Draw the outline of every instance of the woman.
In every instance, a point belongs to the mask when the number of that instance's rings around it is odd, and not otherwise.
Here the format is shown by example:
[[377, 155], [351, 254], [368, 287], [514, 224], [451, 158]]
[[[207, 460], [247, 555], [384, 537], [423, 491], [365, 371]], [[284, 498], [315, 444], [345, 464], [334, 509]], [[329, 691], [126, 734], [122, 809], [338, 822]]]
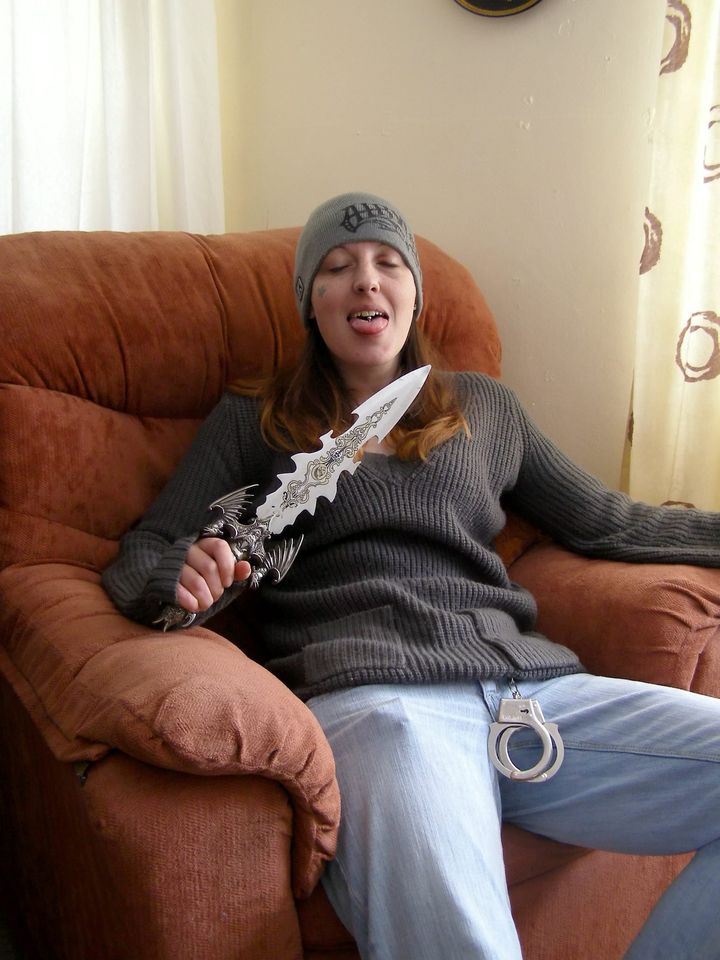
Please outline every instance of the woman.
[[[632, 960], [718, 957], [720, 940], [717, 900], [720, 871], [720, 706], [715, 699], [666, 688], [589, 676], [570, 650], [534, 633], [534, 599], [511, 581], [491, 545], [505, 522], [500, 498], [566, 546], [584, 554], [616, 559], [720, 565], [720, 515], [648, 507], [608, 490], [572, 464], [533, 426], [509, 389], [482, 375], [433, 373], [414, 406], [381, 446], [366, 450], [362, 469], [342, 485], [332, 505], [321, 501], [313, 518], [300, 522], [306, 541], [283, 583], [259, 593], [268, 667], [308, 703], [327, 735], [335, 756], [343, 811], [337, 856], [322, 879], [329, 898], [366, 958], [381, 960], [455, 960], [461, 958], [520, 958], [504, 875], [500, 830], [502, 820], [568, 843], [643, 854], [700, 851], [659, 904], [628, 955]], [[422, 307], [422, 278], [412, 233], [394, 205], [369, 194], [348, 194], [330, 199], [311, 215], [297, 246], [295, 291], [308, 336], [302, 362], [254, 399], [227, 394], [204, 424], [183, 464], [138, 528], [125, 537], [119, 559], [106, 571], [105, 585], [123, 612], [151, 623], [163, 605], [175, 602], [204, 619], [235, 596], [250, 567], [235, 562], [224, 540], [196, 540], [205, 505], [230, 490], [254, 482], [266, 489], [294, 451], [308, 449], [329, 426], [344, 427], [351, 408], [401, 373], [430, 359], [415, 322]], [[538, 785], [497, 776], [485, 745], [501, 701], [518, 689], [560, 727], [566, 756], [554, 778]], [[536, 737], [513, 736], [511, 759], [522, 770], [536, 762]]]

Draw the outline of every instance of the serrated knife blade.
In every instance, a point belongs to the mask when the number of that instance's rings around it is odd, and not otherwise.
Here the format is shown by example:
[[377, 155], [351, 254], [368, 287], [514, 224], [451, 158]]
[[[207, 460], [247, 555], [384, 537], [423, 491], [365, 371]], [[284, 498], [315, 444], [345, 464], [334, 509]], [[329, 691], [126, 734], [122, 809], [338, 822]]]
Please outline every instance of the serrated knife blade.
[[294, 469], [277, 477], [281, 483], [256, 510], [257, 519], [266, 522], [269, 534], [277, 535], [294, 521], [301, 512], [313, 514], [319, 497], [332, 501], [336, 495], [339, 476], [343, 473], [353, 473], [359, 465], [357, 454], [372, 437], [382, 441], [398, 423], [420, 391], [431, 369], [429, 364], [401, 376], [374, 394], [353, 410], [354, 424], [335, 438], [330, 431], [320, 438], [321, 448], [310, 453], [298, 453], [293, 456]]

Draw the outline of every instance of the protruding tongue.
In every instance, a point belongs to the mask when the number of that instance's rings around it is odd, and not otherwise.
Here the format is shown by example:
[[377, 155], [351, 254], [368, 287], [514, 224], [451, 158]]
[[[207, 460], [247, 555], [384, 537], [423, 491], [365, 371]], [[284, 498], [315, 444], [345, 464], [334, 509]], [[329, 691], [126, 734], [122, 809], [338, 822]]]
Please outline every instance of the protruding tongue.
[[352, 316], [348, 319], [352, 329], [357, 333], [367, 335], [376, 334], [382, 332], [388, 324], [388, 318], [381, 314], [370, 317], [356, 316]]

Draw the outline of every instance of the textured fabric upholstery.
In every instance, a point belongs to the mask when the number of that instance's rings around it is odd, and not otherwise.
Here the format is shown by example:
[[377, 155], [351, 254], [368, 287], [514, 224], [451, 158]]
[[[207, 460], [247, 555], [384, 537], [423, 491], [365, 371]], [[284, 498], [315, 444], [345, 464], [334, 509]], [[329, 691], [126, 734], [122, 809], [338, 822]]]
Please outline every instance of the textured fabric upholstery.
[[[285, 960], [354, 958], [354, 948], [316, 883], [326, 858], [332, 855], [340, 813], [332, 756], [318, 725], [306, 707], [253, 659], [258, 644], [251, 609], [231, 608], [207, 627], [166, 635], [126, 621], [113, 607], [98, 582], [124, 531], [142, 515], [190, 443], [195, 430], [231, 380], [247, 388], [296, 356], [304, 333], [294, 305], [291, 272], [297, 229], [205, 237], [176, 233], [41, 233], [0, 237], [0, 709], [4, 880], [7, 902], [15, 901], [28, 955], [50, 960]], [[541, 629], [579, 651], [589, 667], [718, 693], [718, 573], [688, 569], [632, 568], [569, 556], [515, 517], [498, 545], [514, 576], [540, 598]], [[528, 960], [617, 957], [681, 861], [612, 857], [571, 848], [506, 828], [506, 860], [514, 908]], [[422, 238], [418, 244], [425, 281], [424, 327], [454, 368], [500, 374], [500, 345], [492, 314], [466, 269]]]

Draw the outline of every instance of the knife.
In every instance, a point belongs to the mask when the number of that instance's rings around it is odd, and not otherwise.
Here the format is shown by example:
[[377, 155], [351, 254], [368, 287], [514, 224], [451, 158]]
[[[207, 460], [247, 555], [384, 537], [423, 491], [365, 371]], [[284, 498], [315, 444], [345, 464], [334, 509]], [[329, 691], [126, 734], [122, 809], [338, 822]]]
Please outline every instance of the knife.
[[[401, 376], [361, 403], [352, 413], [356, 419], [348, 429], [334, 438], [331, 430], [320, 438], [320, 449], [309, 453], [301, 452], [292, 456], [293, 470], [278, 476], [279, 485], [257, 508], [254, 517], [243, 521], [255, 485], [242, 487], [214, 501], [208, 508], [212, 515], [197, 538], [219, 537], [228, 541], [236, 561], [247, 560], [252, 568], [250, 577], [235, 586], [256, 589], [266, 576], [273, 583], [281, 582], [300, 551], [303, 536], [293, 539], [274, 539], [304, 512], [313, 515], [320, 496], [332, 501], [337, 493], [338, 478], [343, 473], [353, 474], [360, 464], [357, 454], [372, 437], [382, 441], [398, 423], [422, 388], [432, 367], [426, 365]], [[154, 622], [167, 630], [176, 627], [189, 627], [197, 616], [176, 604], [164, 605], [160, 615]]]

